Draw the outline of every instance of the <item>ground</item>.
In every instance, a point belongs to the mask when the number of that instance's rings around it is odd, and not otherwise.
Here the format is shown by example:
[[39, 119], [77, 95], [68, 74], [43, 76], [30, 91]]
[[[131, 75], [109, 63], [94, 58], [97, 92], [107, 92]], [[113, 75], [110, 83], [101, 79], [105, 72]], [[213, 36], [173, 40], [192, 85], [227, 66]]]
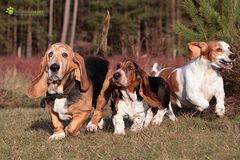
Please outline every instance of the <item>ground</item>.
[[188, 114], [178, 116], [178, 122], [173, 122], [166, 118], [160, 126], [152, 126], [137, 133], [134, 133], [128, 130], [126, 136], [117, 136], [112, 134], [111, 129], [106, 131], [102, 131], [92, 134], [87, 134], [83, 129], [80, 135], [74, 138], [69, 137], [63, 140], [57, 141], [48, 141], [48, 138], [53, 131], [49, 115], [46, 110], [42, 109], [17, 108], [15, 109], [0, 109], [0, 159], [60, 159], [122, 159], [150, 159], [171, 159], [219, 159], [240, 159], [240, 115], [230, 118], [217, 118], [213, 116], [213, 118], [206, 118], [198, 116], [192, 117]]

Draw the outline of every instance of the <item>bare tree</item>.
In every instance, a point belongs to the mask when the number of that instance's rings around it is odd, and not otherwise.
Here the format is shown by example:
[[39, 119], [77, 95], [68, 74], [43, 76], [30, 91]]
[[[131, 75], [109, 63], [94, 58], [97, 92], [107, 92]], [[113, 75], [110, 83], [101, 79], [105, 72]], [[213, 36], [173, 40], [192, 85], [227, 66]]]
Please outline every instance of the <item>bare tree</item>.
[[171, 39], [172, 43], [172, 50], [173, 48], [172, 53], [173, 58], [175, 58], [177, 53], [175, 42], [176, 40], [175, 34], [173, 28], [173, 27], [175, 23], [175, 19], [176, 13], [175, 8], [176, 4], [175, 0], [172, 0], [171, 7], [171, 12], [172, 26], [172, 41]]
[[61, 42], [66, 43], [68, 28], [69, 21], [70, 9], [71, 0], [66, 0], [65, 5], [64, 14], [63, 29], [62, 28]]
[[50, 2], [49, 7], [49, 21], [48, 36], [48, 44], [50, 45], [52, 42], [52, 37], [53, 23], [53, 6], [54, 0], [50, 0], [49, 4]]
[[73, 16], [72, 25], [71, 34], [70, 45], [73, 49], [75, 35], [76, 27], [77, 18], [78, 6], [78, 0], [74, 0], [74, 7]]
[[26, 50], [26, 54], [27, 58], [31, 58], [32, 54], [32, 18], [30, 15], [28, 18], [27, 33], [27, 39]]

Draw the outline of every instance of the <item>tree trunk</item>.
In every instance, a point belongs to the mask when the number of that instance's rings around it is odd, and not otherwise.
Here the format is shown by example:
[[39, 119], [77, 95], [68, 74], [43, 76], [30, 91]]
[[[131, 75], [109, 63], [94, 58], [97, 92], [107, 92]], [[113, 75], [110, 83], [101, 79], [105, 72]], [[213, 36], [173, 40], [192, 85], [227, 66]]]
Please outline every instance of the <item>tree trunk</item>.
[[10, 46], [11, 42], [10, 37], [10, 18], [8, 15], [7, 28], [7, 42], [8, 40], [7, 47], [7, 55], [11, 54], [10, 53]]
[[149, 54], [149, 29], [147, 21], [144, 22], [145, 28], [145, 44], [146, 50], [146, 54]]
[[70, 12], [70, 8], [71, 0], [66, 0], [65, 4], [64, 15], [63, 27], [62, 32], [61, 41], [62, 43], [66, 43], [68, 28], [69, 18]]
[[176, 15], [175, 10], [175, 0], [172, 0], [172, 2], [171, 7], [172, 5], [171, 9], [172, 13], [171, 11], [172, 26], [172, 39], [171, 37], [172, 41], [172, 55], [174, 59], [176, 56], [176, 51], [177, 53], [176, 48], [175, 41], [176, 39], [175, 34], [173, 28], [174, 28], [175, 20], [175, 13]]
[[76, 28], [77, 17], [78, 7], [78, 0], [74, 0], [74, 7], [73, 16], [72, 25], [71, 34], [70, 45], [73, 49], [74, 43], [75, 34]]
[[18, 18], [14, 17], [14, 36], [13, 34], [14, 38], [13, 36], [14, 41], [13, 44], [14, 42], [13, 47], [14, 45], [13, 50], [13, 55], [16, 55], [17, 53], [17, 19]]
[[26, 48], [27, 46], [26, 50], [27, 54], [26, 52], [27, 58], [31, 58], [32, 54], [32, 17], [29, 16], [28, 19], [27, 34], [27, 41]]
[[[176, 7], [177, 8], [176, 11], [176, 21], [180, 21], [181, 15], [181, 6], [180, 1], [182, 0], [177, 0]], [[177, 37], [177, 48], [178, 54], [181, 49], [181, 38], [178, 34]]]
[[22, 55], [22, 54], [21, 50], [22, 51], [21, 43], [18, 47], [17, 51], [17, 55], [20, 59]]
[[52, 37], [53, 23], [53, 6], [54, 0], [50, 0], [49, 4], [50, 2], [49, 6], [50, 4], [49, 9], [49, 25], [48, 28], [49, 26], [48, 31], [48, 44], [49, 46], [52, 42]]

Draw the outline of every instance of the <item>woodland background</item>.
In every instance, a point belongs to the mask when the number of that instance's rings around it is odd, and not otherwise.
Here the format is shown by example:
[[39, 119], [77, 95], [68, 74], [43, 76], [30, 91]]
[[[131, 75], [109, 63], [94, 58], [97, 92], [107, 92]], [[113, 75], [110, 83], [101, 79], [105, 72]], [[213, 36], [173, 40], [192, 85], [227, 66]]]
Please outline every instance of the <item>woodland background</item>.
[[[105, 14], [108, 9], [111, 15], [111, 25], [109, 33], [109, 54], [134, 55], [138, 56], [143, 54], [160, 55], [169, 55], [174, 58], [178, 55], [186, 54], [186, 42], [217, 39], [221, 39], [233, 44], [238, 44], [240, 33], [239, 29], [240, 23], [239, 13], [240, 3], [238, 0], [145, 0], [123, 0], [119, 1], [113, 0], [51, 0], [47, 1], [37, 0], [0, 0], [0, 7], [1, 13], [0, 18], [0, 39], [1, 55], [17, 55], [20, 57], [30, 57], [37, 54], [43, 54], [49, 44], [61, 41], [70, 44], [75, 50], [84, 54], [93, 54], [97, 47]], [[10, 6], [16, 10], [13, 16], [6, 15], [5, 10]]]

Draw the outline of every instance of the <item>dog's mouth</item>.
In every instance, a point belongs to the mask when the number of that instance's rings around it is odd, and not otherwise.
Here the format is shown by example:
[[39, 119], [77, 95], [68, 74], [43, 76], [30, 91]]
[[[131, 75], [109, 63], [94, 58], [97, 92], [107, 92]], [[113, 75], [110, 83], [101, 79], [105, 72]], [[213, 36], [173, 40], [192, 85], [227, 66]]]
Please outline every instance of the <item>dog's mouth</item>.
[[220, 67], [227, 69], [232, 69], [233, 65], [233, 62], [231, 61], [227, 61], [223, 59], [220, 59], [218, 62]]
[[59, 76], [55, 74], [50, 76], [49, 75], [48, 82], [51, 83], [59, 83], [61, 80]]
[[112, 81], [114, 85], [122, 87], [120, 86], [125, 87], [128, 85], [124, 85], [121, 81], [122, 80], [117, 80], [113, 78]]

